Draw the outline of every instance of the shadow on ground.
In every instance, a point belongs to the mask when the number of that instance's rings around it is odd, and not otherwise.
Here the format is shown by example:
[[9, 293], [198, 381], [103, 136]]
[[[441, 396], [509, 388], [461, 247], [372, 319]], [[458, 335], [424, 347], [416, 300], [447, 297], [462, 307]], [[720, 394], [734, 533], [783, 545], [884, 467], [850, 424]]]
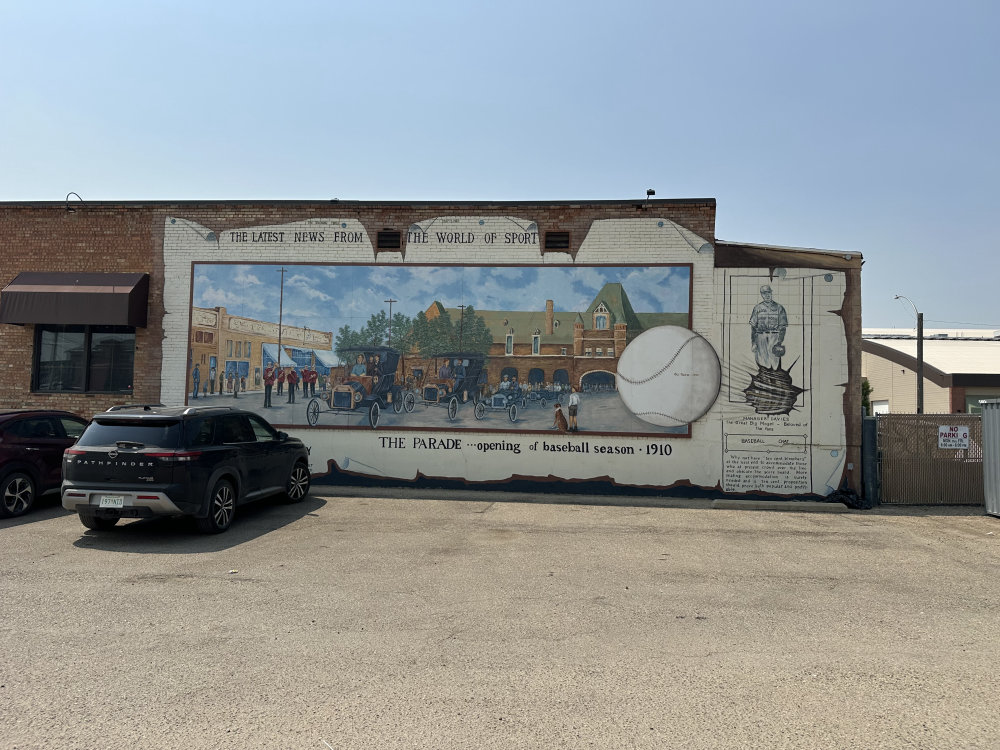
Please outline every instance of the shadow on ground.
[[51, 493], [36, 498], [33, 508], [23, 515], [12, 518], [0, 518], [0, 530], [7, 528], [49, 520], [70, 514], [71, 512], [62, 508], [59, 493]]
[[143, 519], [122, 523], [108, 531], [88, 530], [81, 526], [81, 536], [73, 545], [85, 549], [139, 553], [178, 554], [195, 554], [225, 550], [238, 546], [312, 515], [326, 504], [326, 500], [308, 495], [304, 500], [293, 504], [267, 499], [238, 508], [233, 524], [225, 533], [206, 535], [198, 532], [192, 518], [167, 518]]

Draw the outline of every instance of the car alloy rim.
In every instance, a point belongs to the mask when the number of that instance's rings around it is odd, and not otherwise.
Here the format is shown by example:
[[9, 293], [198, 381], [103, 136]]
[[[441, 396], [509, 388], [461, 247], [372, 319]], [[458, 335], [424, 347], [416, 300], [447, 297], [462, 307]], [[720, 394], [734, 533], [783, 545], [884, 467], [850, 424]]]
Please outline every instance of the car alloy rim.
[[293, 499], [297, 500], [304, 496], [308, 482], [308, 474], [303, 467], [297, 466], [293, 471], [290, 477], [288, 495]]
[[223, 486], [217, 491], [213, 500], [213, 515], [216, 524], [221, 527], [227, 526], [231, 520], [234, 507], [233, 495], [231, 489], [227, 486]]
[[3, 498], [4, 506], [10, 513], [15, 514], [24, 511], [29, 505], [31, 493], [28, 481], [22, 478], [17, 478], [6, 485]]

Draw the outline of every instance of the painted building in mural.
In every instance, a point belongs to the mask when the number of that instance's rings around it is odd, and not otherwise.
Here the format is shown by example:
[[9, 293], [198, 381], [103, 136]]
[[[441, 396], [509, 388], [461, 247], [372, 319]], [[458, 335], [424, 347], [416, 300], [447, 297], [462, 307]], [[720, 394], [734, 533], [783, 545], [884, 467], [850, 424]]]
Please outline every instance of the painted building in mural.
[[715, 201], [709, 199], [549, 203], [384, 203], [326, 202], [95, 204], [0, 204], [0, 245], [3, 255], [0, 327], [9, 378], [0, 391], [1, 404], [57, 406], [86, 414], [120, 403], [191, 403], [196, 392], [209, 403], [232, 397], [228, 375], [244, 381], [241, 406], [263, 409], [263, 380], [277, 366], [306, 376], [300, 386], [276, 397], [264, 416], [310, 444], [315, 481], [453, 482], [498, 488], [511, 481], [561, 491], [630, 488], [666, 493], [825, 495], [842, 486], [858, 488], [860, 427], [860, 254], [721, 242], [714, 237]]
[[198, 364], [199, 381], [204, 395], [213, 395], [217, 392], [233, 392], [232, 379], [241, 378], [249, 390], [260, 390], [263, 386], [263, 375], [269, 363], [277, 363], [278, 346], [282, 351], [282, 365], [314, 366], [326, 371], [332, 344], [332, 333], [299, 327], [281, 325], [279, 334], [279, 324], [228, 313], [225, 306], [210, 308], [192, 307], [190, 351], [188, 374], [188, 392], [194, 393], [194, 365]]

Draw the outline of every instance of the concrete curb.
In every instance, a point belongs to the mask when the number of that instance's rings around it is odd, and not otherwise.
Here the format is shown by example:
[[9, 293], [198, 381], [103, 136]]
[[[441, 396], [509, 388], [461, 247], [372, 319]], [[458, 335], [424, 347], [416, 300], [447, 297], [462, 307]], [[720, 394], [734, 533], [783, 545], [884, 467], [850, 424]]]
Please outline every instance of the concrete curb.
[[779, 501], [717, 499], [712, 501], [711, 507], [715, 509], [736, 510], [756, 510], [794, 512], [811, 512], [844, 513], [851, 511], [844, 503], [809, 501]]

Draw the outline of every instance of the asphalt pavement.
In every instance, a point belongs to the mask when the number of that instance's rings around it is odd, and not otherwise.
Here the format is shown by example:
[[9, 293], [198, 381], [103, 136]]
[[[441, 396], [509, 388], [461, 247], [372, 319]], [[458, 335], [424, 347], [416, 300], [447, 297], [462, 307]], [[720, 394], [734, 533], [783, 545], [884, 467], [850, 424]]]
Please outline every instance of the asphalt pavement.
[[228, 534], [200, 537], [186, 521], [134, 521], [106, 533], [88, 531], [52, 497], [28, 517], [0, 521], [0, 748], [435, 748], [999, 748], [1000, 520], [968, 508], [899, 508], [838, 514], [712, 510], [705, 501], [671, 501], [673, 507], [612, 506], [503, 494], [351, 490], [309, 497], [295, 506], [266, 501], [241, 511]]

